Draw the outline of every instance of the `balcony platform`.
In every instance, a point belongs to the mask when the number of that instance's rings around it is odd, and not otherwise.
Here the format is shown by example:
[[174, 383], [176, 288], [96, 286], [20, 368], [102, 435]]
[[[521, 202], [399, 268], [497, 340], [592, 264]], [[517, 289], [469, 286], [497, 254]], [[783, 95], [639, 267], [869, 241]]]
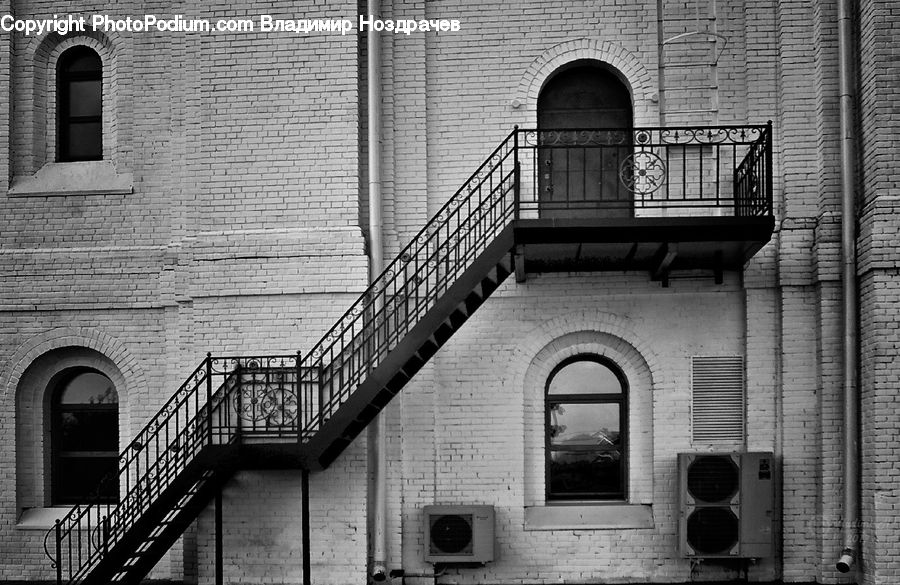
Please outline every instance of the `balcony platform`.
[[740, 270], [771, 238], [774, 228], [774, 218], [768, 215], [747, 217], [683, 217], [661, 218], [657, 217], [605, 219], [597, 218], [517, 219], [514, 229], [517, 280], [522, 281], [527, 273], [570, 271], [648, 271], [653, 279], [665, 281], [670, 271], [709, 269], [718, 277], [723, 270]]

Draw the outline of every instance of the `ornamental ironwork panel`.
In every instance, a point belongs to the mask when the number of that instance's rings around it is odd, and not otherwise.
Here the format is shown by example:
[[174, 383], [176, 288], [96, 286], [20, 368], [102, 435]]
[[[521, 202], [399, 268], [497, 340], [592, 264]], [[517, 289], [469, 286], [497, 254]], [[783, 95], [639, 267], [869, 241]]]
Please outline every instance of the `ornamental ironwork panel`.
[[519, 212], [533, 210], [540, 217], [618, 217], [739, 216], [771, 214], [771, 132], [769, 126], [719, 126], [688, 128], [576, 129], [547, 129], [521, 130], [517, 157], [523, 169]]

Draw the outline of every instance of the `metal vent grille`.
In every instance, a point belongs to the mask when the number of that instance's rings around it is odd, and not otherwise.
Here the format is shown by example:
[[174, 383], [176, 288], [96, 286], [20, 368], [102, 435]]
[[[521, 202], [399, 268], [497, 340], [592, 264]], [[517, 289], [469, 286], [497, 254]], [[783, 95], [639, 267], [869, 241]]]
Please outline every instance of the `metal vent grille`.
[[715, 357], [699, 356], [692, 358], [692, 438], [695, 443], [723, 444], [743, 443], [745, 431], [745, 375], [743, 358], [739, 356], [719, 356]]
[[471, 555], [473, 550], [472, 514], [455, 515], [449, 514], [440, 516], [434, 516], [430, 518], [431, 526], [431, 535], [430, 550], [432, 554], [457, 555]]
[[730, 499], [736, 494], [740, 486], [740, 471], [730, 456], [699, 456], [696, 460], [689, 465], [687, 472], [687, 485], [688, 493], [697, 501], [703, 503], [729, 503]]
[[738, 543], [740, 534], [739, 520], [729, 508], [713, 507], [695, 509], [687, 519], [687, 541], [694, 549], [696, 553], [712, 555], [726, 554]]

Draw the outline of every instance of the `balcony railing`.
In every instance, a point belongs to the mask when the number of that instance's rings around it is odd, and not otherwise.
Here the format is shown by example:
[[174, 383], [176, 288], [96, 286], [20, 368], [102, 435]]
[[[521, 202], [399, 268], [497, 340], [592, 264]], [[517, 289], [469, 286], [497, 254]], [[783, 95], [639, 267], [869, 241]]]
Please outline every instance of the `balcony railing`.
[[[513, 130], [306, 355], [207, 358], [119, 456], [118, 472], [98, 488], [98, 493], [120, 493], [118, 503], [104, 498], [76, 506], [48, 533], [44, 547], [56, 570], [58, 583], [81, 582], [117, 548], [125, 548], [126, 538], [192, 467], [203, 451], [257, 441], [309, 444], [330, 420], [351, 421], [364, 413], [352, 412], [336, 416], [349, 399], [417, 326], [438, 309], [449, 290], [466, 279], [467, 271], [490, 270], [479, 261], [508, 253], [515, 244], [512, 232], [519, 221], [549, 217], [650, 218], [709, 216], [755, 218], [772, 216], [772, 125], [735, 127], [562, 130]], [[411, 374], [400, 373], [388, 383], [400, 387]], [[484, 273], [477, 273], [475, 286], [484, 291]], [[430, 342], [432, 354], [444, 340]]]
[[771, 149], [771, 124], [752, 126], [730, 126], [669, 128], [518, 130], [517, 159], [521, 166], [520, 217], [594, 217], [617, 218], [706, 216], [728, 216], [741, 217], [770, 215], [772, 210]]

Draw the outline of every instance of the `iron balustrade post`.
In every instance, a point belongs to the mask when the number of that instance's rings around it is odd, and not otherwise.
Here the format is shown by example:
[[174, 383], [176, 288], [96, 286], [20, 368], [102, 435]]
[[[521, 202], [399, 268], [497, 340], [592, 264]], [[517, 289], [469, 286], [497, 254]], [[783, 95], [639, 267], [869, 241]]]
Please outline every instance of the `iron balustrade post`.
[[54, 524], [56, 541], [56, 567], [57, 584], [62, 585], [62, 561], [61, 557], [62, 553], [62, 547], [61, 543], [62, 537], [61, 522], [57, 519]]
[[774, 213], [773, 190], [773, 125], [771, 120], [768, 120], [766, 129], [765, 150], [766, 182], [765, 194], [767, 210], [770, 215]]
[[302, 418], [304, 398], [302, 390], [301, 363], [301, 352], [298, 350], [295, 357], [295, 363], [296, 377], [295, 388], [297, 400], [297, 411], [295, 420], [295, 424], [297, 428], [298, 443], [302, 443], [301, 430], [302, 426], [301, 422]]
[[513, 140], [514, 184], [514, 212], [513, 216], [514, 220], [518, 220], [520, 216], [520, 172], [519, 149], [519, 126], [515, 124], [513, 134]]
[[318, 394], [318, 424], [320, 428], [324, 422], [324, 398], [325, 394], [324, 383], [324, 368], [321, 361], [317, 364]]
[[208, 438], [207, 439], [207, 443], [211, 446], [213, 441], [212, 424], [212, 411], [211, 407], [212, 385], [212, 363], [211, 352], [208, 351], [206, 361], [206, 421]]
[[242, 410], [243, 406], [242, 401], [242, 374], [240, 364], [238, 364], [235, 371], [236, 380], [235, 385], [236, 396], [235, 401], [235, 437], [236, 443], [240, 444], [242, 440], [242, 429], [243, 425]]
[[109, 551], [109, 547], [108, 543], [109, 539], [109, 520], [108, 516], [104, 515], [102, 521], [102, 529], [103, 549], [104, 557], [108, 556]]

